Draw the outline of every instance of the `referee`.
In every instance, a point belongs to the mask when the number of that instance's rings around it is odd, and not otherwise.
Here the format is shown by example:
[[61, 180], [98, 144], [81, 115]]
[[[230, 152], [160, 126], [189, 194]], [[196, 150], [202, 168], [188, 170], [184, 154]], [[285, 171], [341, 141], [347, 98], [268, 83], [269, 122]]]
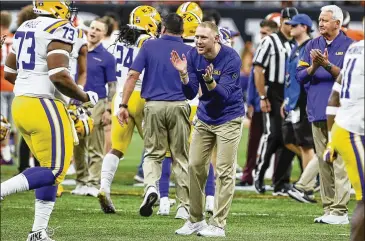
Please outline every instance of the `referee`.
[[273, 195], [280, 195], [287, 196], [289, 177], [288, 173], [290, 172], [291, 162], [295, 154], [284, 147], [282, 132], [282, 121], [280, 113], [280, 108], [283, 101], [283, 96], [285, 77], [285, 70], [286, 62], [291, 52], [293, 45], [290, 39], [290, 31], [291, 27], [285, 24], [289, 20], [299, 13], [295, 7], [284, 8], [281, 12], [281, 20], [280, 32], [272, 34], [262, 39], [254, 57], [254, 66], [255, 84], [260, 97], [260, 106], [263, 113], [264, 127], [264, 132], [261, 141], [263, 143], [258, 151], [260, 157], [257, 164], [254, 185], [257, 193], [265, 193], [264, 182], [265, 173], [269, 166], [272, 154], [276, 153], [277, 157], [277, 162], [273, 177], [274, 190]]

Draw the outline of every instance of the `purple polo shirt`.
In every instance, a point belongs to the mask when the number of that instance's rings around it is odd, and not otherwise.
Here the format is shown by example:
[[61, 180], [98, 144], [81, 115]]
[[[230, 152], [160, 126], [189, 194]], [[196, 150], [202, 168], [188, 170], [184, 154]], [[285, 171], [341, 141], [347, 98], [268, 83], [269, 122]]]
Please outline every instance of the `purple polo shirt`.
[[183, 43], [183, 39], [180, 37], [171, 36], [167, 35], [163, 35], [160, 39], [151, 39], [144, 43], [132, 65], [130, 68], [141, 73], [144, 68], [144, 77], [142, 83], [141, 96], [148, 101], [180, 101], [187, 100], [182, 90], [181, 82], [179, 74], [170, 61], [171, 54], [172, 50], [176, 50], [181, 57], [184, 52], [185, 56], [192, 47]]
[[105, 49], [101, 43], [96, 48], [88, 52], [87, 57], [87, 80], [86, 84], [84, 88], [85, 91], [95, 91], [98, 95], [99, 99], [105, 98], [107, 97], [107, 93], [105, 85], [109, 82], [113, 82], [116, 81], [116, 65], [114, 56]]
[[308, 120], [311, 122], [327, 120], [326, 109], [333, 85], [335, 81], [331, 74], [322, 67], [319, 67], [313, 76], [308, 75], [306, 68], [312, 65], [310, 54], [311, 49], [320, 49], [324, 54], [324, 49], [327, 48], [329, 61], [334, 65], [342, 69], [343, 67], [344, 56], [348, 48], [353, 41], [349, 38], [341, 31], [339, 34], [329, 45], [323, 36], [318, 37], [308, 42], [304, 50], [300, 56], [296, 74], [297, 81], [301, 84], [306, 84], [307, 94], [307, 108]]
[[[221, 48], [214, 60], [208, 60], [204, 58], [204, 56], [198, 54], [196, 48], [192, 49], [187, 56], [189, 80], [187, 85], [182, 84], [185, 95], [188, 99], [192, 99], [197, 95], [200, 83], [202, 91], [202, 95], [199, 99], [199, 103], [197, 111], [197, 115], [200, 120], [211, 125], [218, 125], [223, 124], [238, 117], [243, 116], [245, 112], [243, 98], [242, 86], [240, 78], [241, 59], [234, 49], [221, 44]], [[213, 76], [217, 84], [213, 90], [209, 91], [207, 88], [202, 75], [205, 74], [205, 70], [209, 64], [212, 63], [214, 67]]]

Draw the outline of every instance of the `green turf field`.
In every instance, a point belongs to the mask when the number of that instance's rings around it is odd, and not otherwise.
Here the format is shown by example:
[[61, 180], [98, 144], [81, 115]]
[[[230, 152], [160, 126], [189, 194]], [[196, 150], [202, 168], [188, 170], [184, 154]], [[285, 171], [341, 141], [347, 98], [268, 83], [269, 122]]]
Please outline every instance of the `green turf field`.
[[[141, 196], [143, 192], [142, 188], [132, 187], [134, 177], [141, 156], [142, 142], [138, 136], [134, 135], [131, 146], [124, 161], [120, 162], [119, 169], [113, 184], [113, 192], [116, 193], [112, 197], [118, 213], [113, 215], [106, 215], [100, 210], [97, 198], [82, 196], [72, 196], [69, 192], [75, 187], [66, 185], [66, 190], [62, 197], [58, 199], [49, 226], [55, 229], [54, 240], [59, 241], [114, 241], [141, 240], [145, 241], [154, 240], [198, 240], [205, 239], [196, 236], [186, 237], [175, 236], [174, 231], [183, 225], [183, 221], [174, 219], [176, 206], [172, 207], [169, 217], [162, 217], [155, 214], [148, 218], [140, 217], [138, 211], [142, 200]], [[313, 223], [313, 219], [322, 214], [321, 205], [300, 204], [288, 198], [273, 197], [270, 193], [259, 195], [253, 192], [236, 191], [229, 217], [225, 240], [270, 241], [295, 241], [318, 240], [322, 241], [349, 240], [350, 225], [334, 226]], [[1, 241], [17, 241], [26, 240], [27, 234], [32, 229], [34, 206], [34, 193], [30, 192], [17, 194], [7, 197], [1, 204]], [[16, 167], [5, 167], [1, 166], [1, 181], [6, 180], [16, 173]], [[247, 135], [246, 130], [240, 145], [239, 162], [240, 166], [244, 163]], [[294, 180], [298, 177], [299, 172], [295, 161], [293, 176]], [[355, 202], [352, 198], [349, 206], [350, 214], [354, 208]], [[156, 207], [154, 213], [158, 212]], [[316, 198], [319, 200], [319, 193]]]

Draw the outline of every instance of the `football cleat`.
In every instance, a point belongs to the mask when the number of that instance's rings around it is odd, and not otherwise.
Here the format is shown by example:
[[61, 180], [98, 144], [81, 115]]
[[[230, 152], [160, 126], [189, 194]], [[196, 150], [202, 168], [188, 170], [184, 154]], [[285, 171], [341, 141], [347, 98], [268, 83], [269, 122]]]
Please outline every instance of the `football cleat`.
[[50, 15], [56, 18], [60, 19], [71, 20], [77, 13], [77, 9], [73, 6], [75, 2], [71, 1], [60, 0], [58, 1], [49, 1], [37, 0], [33, 0], [33, 10], [35, 14], [42, 15]]
[[161, 19], [160, 15], [157, 10], [153, 7], [145, 5], [144, 5], [134, 8], [130, 14], [129, 21], [129, 25], [141, 30], [145, 30], [148, 34], [155, 37], [158, 35], [158, 31], [160, 23], [161, 23]]
[[182, 16], [183, 13], [188, 12], [188, 11], [193, 13], [199, 17], [199, 19], [203, 19], [203, 13], [201, 9], [197, 3], [193, 2], [186, 2], [182, 4], [178, 7], [178, 8], [176, 12], [178, 15]]
[[160, 199], [159, 209], [157, 213], [157, 215], [166, 216], [168, 216], [170, 211], [170, 202], [168, 197], [164, 197]]
[[8, 136], [10, 132], [11, 126], [7, 120], [4, 116], [0, 114], [1, 129], [0, 130], [0, 141], [1, 141], [5, 140]]
[[102, 211], [107, 214], [114, 213], [116, 213], [116, 211], [110, 196], [110, 193], [106, 193], [104, 190], [100, 190], [100, 191], [97, 196], [98, 199], [101, 207]]
[[140, 215], [146, 217], [148, 217], [152, 215], [153, 211], [153, 207], [154, 203], [158, 200], [158, 193], [155, 187], [152, 186], [148, 187], [148, 188], [144, 197], [144, 199], [140, 207]]
[[48, 236], [48, 235], [45, 229], [43, 229], [41, 230], [29, 233], [28, 237], [26, 241], [56, 241], [52, 239]]

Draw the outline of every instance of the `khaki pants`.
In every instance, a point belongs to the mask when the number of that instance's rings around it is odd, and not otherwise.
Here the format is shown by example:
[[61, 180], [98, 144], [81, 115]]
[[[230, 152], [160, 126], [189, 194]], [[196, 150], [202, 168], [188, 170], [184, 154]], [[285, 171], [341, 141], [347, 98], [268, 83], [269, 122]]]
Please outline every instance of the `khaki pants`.
[[190, 194], [189, 198], [190, 202], [190, 222], [199, 222], [204, 219], [203, 214], [204, 192], [209, 169], [210, 160], [212, 151], [215, 144], [217, 145], [216, 178], [216, 184], [214, 210], [211, 224], [220, 227], [224, 229], [234, 193], [238, 146], [242, 135], [243, 118], [240, 117], [220, 125], [209, 125], [203, 122], [198, 119], [195, 123], [190, 147], [189, 158]]
[[83, 139], [79, 139], [79, 145], [74, 147], [74, 155], [76, 174], [76, 183], [82, 185], [86, 185], [98, 187], [100, 183], [101, 169], [102, 164], [105, 139], [104, 136], [104, 127], [102, 124], [102, 116], [105, 110], [106, 105], [105, 100], [101, 99], [94, 107], [91, 112], [91, 116], [94, 121], [94, 125], [93, 130], [89, 136]]
[[162, 161], [165, 157], [167, 151], [170, 150], [173, 161], [173, 171], [175, 175], [176, 183], [176, 196], [182, 206], [189, 210], [189, 188], [188, 165], [188, 154], [190, 127], [189, 117], [191, 109], [188, 103], [184, 101], [166, 102], [168, 101], [149, 101], [145, 103], [144, 112], [144, 121], [143, 125], [144, 145], [145, 149], [143, 169], [144, 173], [144, 181], [146, 188], [153, 186], [157, 188], [157, 184], [161, 176], [162, 166]]
[[312, 123], [312, 129], [316, 153], [318, 157], [320, 180], [320, 190], [323, 207], [325, 213], [329, 214], [338, 215], [342, 215], [348, 212], [347, 205], [350, 199], [350, 184], [343, 160], [340, 156], [331, 164], [323, 161], [323, 154], [327, 144], [328, 140], [327, 127], [327, 123], [324, 121], [320, 121]]

